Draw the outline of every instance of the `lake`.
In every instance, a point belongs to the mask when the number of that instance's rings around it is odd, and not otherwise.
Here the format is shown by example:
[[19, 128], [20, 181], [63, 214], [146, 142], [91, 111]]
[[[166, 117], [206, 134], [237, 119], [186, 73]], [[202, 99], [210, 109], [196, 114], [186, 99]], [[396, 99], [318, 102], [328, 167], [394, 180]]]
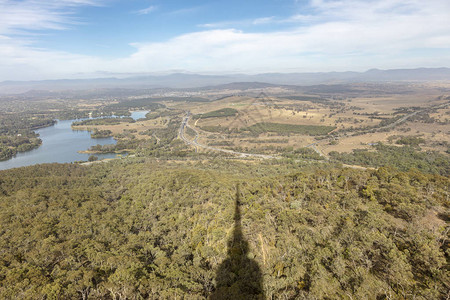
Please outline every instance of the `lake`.
[[[39, 129], [34, 131], [39, 134], [43, 144], [39, 148], [25, 152], [21, 152], [9, 160], [0, 162], [0, 170], [45, 163], [68, 163], [78, 161], [87, 161], [90, 155], [85, 153], [78, 153], [77, 151], [86, 150], [92, 146], [97, 145], [114, 144], [117, 142], [111, 137], [94, 139], [90, 137], [90, 133], [86, 131], [75, 131], [71, 129], [71, 125], [75, 120], [63, 120], [58, 122], [53, 126]], [[136, 120], [141, 118], [145, 118], [145, 114], [149, 111], [136, 111], [131, 114], [132, 118]], [[118, 154], [112, 153], [107, 154], [94, 154], [100, 159], [111, 158], [115, 158]]]
[[150, 111], [134, 111], [132, 112], [131, 113], [131, 117], [135, 120], [142, 119], [140, 118], [145, 118], [145, 115]]

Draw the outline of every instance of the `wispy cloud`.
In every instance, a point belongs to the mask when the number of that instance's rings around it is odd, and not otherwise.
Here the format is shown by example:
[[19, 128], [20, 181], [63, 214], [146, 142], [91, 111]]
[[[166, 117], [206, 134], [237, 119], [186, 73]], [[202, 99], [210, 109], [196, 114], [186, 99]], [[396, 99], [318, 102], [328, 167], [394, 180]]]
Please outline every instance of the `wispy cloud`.
[[[291, 22], [293, 25], [283, 30], [261, 33], [251, 33], [231, 28], [237, 27], [235, 22], [204, 25], [208, 30], [182, 35], [162, 43], [134, 44], [138, 51], [129, 57], [118, 61], [122, 67], [133, 65], [140, 71], [179, 68], [196, 71], [232, 70], [254, 71], [281, 71], [296, 68], [300, 70], [346, 70], [353, 69], [362, 70], [373, 67], [386, 68], [428, 66], [450, 66], [450, 51], [444, 51], [450, 49], [450, 24], [447, 19], [450, 6], [447, 0], [430, 0], [425, 4], [418, 0], [378, 0], [370, 1], [342, 0], [336, 1], [312, 0], [309, 8], [313, 13], [308, 15], [296, 14], [284, 19], [273, 17], [259, 19], [259, 23], [281, 22]], [[416, 56], [411, 55], [412, 49], [423, 49]], [[427, 53], [427, 49], [440, 53], [438, 56]], [[248, 19], [245, 23], [258, 23]]]
[[[83, 20], [76, 16], [76, 9], [83, 6], [103, 6], [106, 0], [25, 0], [20, 2], [13, 0], [0, 0], [0, 57], [2, 57], [0, 64], [0, 75], [2, 79], [24, 79], [41, 78], [49, 75], [47, 74], [64, 74], [63, 65], [74, 70], [87, 63], [96, 59], [84, 56], [38, 48], [34, 47], [35, 40], [44, 32], [55, 30], [66, 30], [70, 28], [81, 24]], [[81, 66], [77, 66], [80, 62]]]
[[186, 15], [190, 14], [197, 13], [203, 9], [204, 9], [204, 6], [193, 6], [195, 7], [190, 7], [174, 10], [168, 13], [168, 15]]
[[157, 6], [154, 6], [152, 5], [148, 7], [134, 12], [135, 13], [139, 15], [145, 15], [150, 13], [156, 10], [157, 8]]
[[237, 20], [218, 22], [212, 23], [198, 24], [197, 27], [204, 28], [236, 28], [256, 26], [267, 25], [283, 25], [289, 24], [293, 25], [300, 24], [310, 24], [319, 22], [323, 21], [323, 17], [315, 15], [296, 14], [291, 16], [283, 18], [273, 16], [250, 19]]
[[19, 2], [12, 0], [4, 0], [0, 2], [0, 34], [10, 34], [19, 32], [24, 33], [39, 30], [62, 30], [71, 25], [79, 24], [81, 21], [74, 16], [74, 8], [81, 6], [99, 6], [103, 4], [104, 0], [45, 0], [39, 1], [31, 0], [27, 0]]
[[277, 21], [275, 17], [273, 16], [269, 16], [271, 17], [265, 17], [253, 19], [238, 20], [230, 21], [217, 22], [213, 23], [198, 24], [197, 27], [204, 28], [227, 28], [245, 27], [253, 25], [263, 25], [267, 24], [276, 23]]
[[[198, 72], [212, 72], [239, 71], [244, 72], [299, 71], [362, 70], [373, 67], [384, 68], [394, 68], [428, 66], [450, 66], [450, 24], [448, 20], [450, 5], [449, 0], [429, 0], [425, 3], [420, 0], [376, 0], [368, 1], [346, 0], [312, 0], [309, 4], [307, 15], [296, 12], [285, 18], [274, 16], [246, 21], [246, 24], [258, 25], [284, 22], [289, 25], [275, 31], [255, 33], [237, 29], [240, 25], [236, 22], [224, 22], [220, 24], [204, 24], [201, 31], [184, 34], [159, 42], [132, 44], [136, 52], [126, 57], [106, 60], [100, 57], [93, 57], [33, 48], [23, 39], [13, 35], [12, 31], [20, 29], [28, 32], [35, 29], [61, 30], [77, 21], [68, 9], [58, 6], [54, 8], [37, 6], [36, 1], [24, 1], [20, 8], [6, 7], [8, 13], [4, 13], [4, 7], [14, 1], [0, 1], [0, 75], [0, 79], [65, 77], [77, 73], [92, 73], [96, 71], [115, 72], [154, 72], [175, 69], [182, 69]], [[80, 1], [66, 1], [66, 8], [81, 5], [98, 5], [102, 2]], [[57, 5], [55, 1], [45, 1]]]
[[254, 19], [252, 22], [252, 24], [256, 25], [267, 24], [272, 23], [276, 18], [273, 16], [269, 17], [266, 17]]

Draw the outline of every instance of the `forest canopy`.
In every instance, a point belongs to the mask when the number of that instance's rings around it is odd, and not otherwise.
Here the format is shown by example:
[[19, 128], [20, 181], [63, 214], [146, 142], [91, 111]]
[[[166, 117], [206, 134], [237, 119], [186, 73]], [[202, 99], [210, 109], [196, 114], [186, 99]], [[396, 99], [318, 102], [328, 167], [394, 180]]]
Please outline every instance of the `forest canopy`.
[[[450, 280], [446, 267], [449, 253], [445, 214], [448, 209], [448, 178], [416, 171], [403, 172], [387, 168], [375, 170], [359, 170], [298, 163], [264, 162], [257, 164], [217, 159], [194, 162], [161, 162], [147, 158], [131, 158], [87, 167], [70, 164], [51, 164], [0, 171], [0, 298], [93, 299], [175, 299], [204, 299], [215, 293], [218, 282], [217, 271], [228, 256], [229, 243], [232, 239], [236, 197], [240, 203], [242, 235], [248, 245], [247, 257], [259, 265], [264, 297], [278, 299], [334, 299], [350, 297], [354, 299], [415, 298], [437, 299], [445, 298]], [[228, 291], [233, 295], [239, 287], [231, 286]], [[250, 271], [243, 269], [241, 275]]]

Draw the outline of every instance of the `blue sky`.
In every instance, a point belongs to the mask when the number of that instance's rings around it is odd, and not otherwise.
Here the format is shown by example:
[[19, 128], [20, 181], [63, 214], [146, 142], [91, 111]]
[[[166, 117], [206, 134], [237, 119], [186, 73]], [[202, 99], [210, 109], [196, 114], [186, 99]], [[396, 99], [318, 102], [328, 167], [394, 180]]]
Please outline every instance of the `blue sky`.
[[269, 16], [276, 15], [286, 19], [292, 12], [299, 9], [300, 5], [289, 0], [259, 1], [166, 1], [131, 0], [133, 1], [114, 1], [106, 2], [101, 6], [83, 6], [78, 9], [74, 10], [77, 14], [73, 16], [74, 21], [79, 21], [81, 25], [71, 26], [67, 30], [47, 32], [48, 36], [42, 36], [35, 46], [71, 52], [75, 51], [81, 54], [114, 57], [119, 57], [133, 54], [134, 48], [129, 44], [156, 42], [167, 40], [175, 36], [211, 28], [224, 28], [236, 26], [254, 32], [274, 31], [283, 27], [278, 24], [271, 24], [255, 26], [251, 23], [262, 16]]
[[372, 68], [450, 67], [450, 1], [446, 0], [270, 0], [224, 1], [127, 0], [0, 0], [0, 80], [28, 80], [114, 76], [126, 76], [135, 74], [168, 73], [177, 71], [209, 74], [283, 72], [362, 71]]

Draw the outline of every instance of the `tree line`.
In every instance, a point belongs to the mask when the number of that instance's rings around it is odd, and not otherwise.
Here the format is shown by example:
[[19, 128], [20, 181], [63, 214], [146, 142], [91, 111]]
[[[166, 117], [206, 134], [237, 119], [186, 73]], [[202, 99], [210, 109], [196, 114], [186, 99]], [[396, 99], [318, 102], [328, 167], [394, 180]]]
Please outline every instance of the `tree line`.
[[[0, 171], [0, 298], [91, 299], [209, 299], [217, 292], [219, 266], [227, 259], [233, 234], [236, 196], [240, 203], [240, 229], [248, 245], [246, 256], [259, 265], [264, 295], [269, 299], [364, 299], [446, 298], [449, 287], [448, 267], [449, 244], [445, 213], [448, 208], [448, 178], [418, 171], [400, 171], [390, 168], [374, 170], [360, 170], [337, 168], [323, 164], [304, 164], [291, 161], [268, 161], [257, 164], [219, 159], [191, 161], [161, 161], [156, 159], [137, 157], [87, 167], [70, 164], [50, 164]], [[242, 277], [252, 276], [241, 269]]]

